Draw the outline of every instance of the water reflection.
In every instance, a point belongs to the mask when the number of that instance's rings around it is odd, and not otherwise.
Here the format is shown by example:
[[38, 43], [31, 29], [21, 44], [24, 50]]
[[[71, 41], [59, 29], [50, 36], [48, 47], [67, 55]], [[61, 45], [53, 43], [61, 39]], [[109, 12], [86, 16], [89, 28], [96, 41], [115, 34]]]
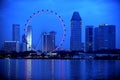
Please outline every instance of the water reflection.
[[31, 67], [31, 60], [29, 59], [27, 60], [25, 60], [25, 66], [26, 70], [25, 68], [26, 72], [25, 70], [26, 75], [25, 79], [27, 80], [31, 80], [31, 72], [32, 74], [31, 70], [32, 72]]
[[0, 75], [3, 79], [4, 80], [104, 80], [119, 79], [120, 70], [119, 65], [120, 67], [120, 61], [118, 60], [53, 60], [40, 60], [22, 59], [24, 60], [18, 59], [1, 59], [0, 62], [0, 67], [1, 65], [0, 72], [1, 70]]
[[75, 80], [77, 80], [81, 78], [80, 73], [81, 70], [80, 65], [80, 61], [76, 61], [72, 60], [74, 61], [70, 61], [70, 79]]
[[55, 64], [54, 66], [54, 60], [52, 60], [52, 65], [51, 63], [52, 67], [52, 80], [54, 80], [54, 70], [55, 72], [54, 68]]
[[7, 67], [8, 71], [8, 75], [7, 76], [9, 80], [10, 80], [11, 75], [10, 77], [11, 72], [10, 67], [10, 59], [7, 60], [8, 64], [7, 62], [8, 66], [8, 69]]

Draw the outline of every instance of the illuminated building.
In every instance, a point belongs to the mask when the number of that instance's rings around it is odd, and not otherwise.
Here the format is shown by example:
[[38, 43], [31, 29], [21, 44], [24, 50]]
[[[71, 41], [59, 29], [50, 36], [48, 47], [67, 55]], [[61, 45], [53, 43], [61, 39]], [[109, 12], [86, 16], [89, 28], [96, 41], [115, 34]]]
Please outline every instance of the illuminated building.
[[53, 31], [52, 31], [48, 33], [44, 32], [43, 35], [43, 42], [42, 40], [43, 44], [42, 51], [45, 52], [49, 52], [55, 49], [55, 34], [57, 34]]
[[32, 26], [28, 26], [27, 31], [27, 51], [30, 51], [32, 47]]
[[115, 49], [116, 47], [116, 32], [115, 25], [101, 24], [99, 26], [99, 50], [104, 49]]
[[81, 47], [82, 44], [81, 39], [81, 32], [82, 24], [82, 20], [78, 12], [74, 12], [72, 17], [71, 20], [71, 31], [70, 44], [70, 50], [74, 51], [78, 51], [82, 50]]
[[5, 41], [4, 44], [4, 49], [6, 52], [10, 52], [13, 51], [19, 52], [19, 41]]
[[20, 25], [18, 24], [13, 24], [12, 28], [13, 26], [12, 33], [12, 40], [15, 41], [20, 41]]
[[86, 26], [85, 31], [85, 52], [92, 52], [93, 50], [93, 26]]

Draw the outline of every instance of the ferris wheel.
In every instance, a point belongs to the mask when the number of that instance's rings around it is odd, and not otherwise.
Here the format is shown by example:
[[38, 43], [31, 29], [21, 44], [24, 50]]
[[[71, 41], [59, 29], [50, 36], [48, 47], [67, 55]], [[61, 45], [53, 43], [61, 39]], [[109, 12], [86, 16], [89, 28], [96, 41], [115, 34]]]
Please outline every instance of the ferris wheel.
[[26, 38], [25, 36], [26, 39], [27, 47], [32, 49], [33, 50], [37, 51], [32, 47], [32, 42], [31, 44], [30, 40], [27, 39], [28, 35], [28, 27], [30, 24], [33, 18], [39, 15], [47, 13], [50, 14], [54, 15], [60, 22], [62, 29], [62, 39], [61, 40], [55, 49], [54, 49], [49, 52], [53, 52], [59, 50], [60, 47], [62, 46], [66, 36], [66, 30], [65, 26], [66, 26], [63, 19], [62, 19], [60, 15], [58, 15], [58, 13], [51, 10], [46, 9], [48, 10], [41, 10], [36, 12], [31, 15], [27, 21], [27, 23], [25, 25], [25, 30], [24, 28], [25, 34]]

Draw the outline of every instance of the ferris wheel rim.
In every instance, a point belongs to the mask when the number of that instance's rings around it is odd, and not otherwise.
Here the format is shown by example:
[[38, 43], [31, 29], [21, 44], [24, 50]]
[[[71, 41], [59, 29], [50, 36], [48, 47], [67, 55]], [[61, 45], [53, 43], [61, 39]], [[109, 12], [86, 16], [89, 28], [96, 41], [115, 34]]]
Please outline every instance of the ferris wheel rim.
[[[25, 25], [25, 29], [24, 29], [26, 37], [27, 35], [27, 29], [32, 19], [33, 18], [38, 15], [46, 13], [50, 13], [56, 16], [61, 23], [61, 25], [63, 29], [62, 35], [62, 39], [61, 40], [57, 46], [54, 50], [50, 51], [51, 52], [57, 51], [63, 44], [63, 43], [65, 40], [66, 34], [66, 30], [65, 26], [66, 26], [63, 19], [62, 19], [60, 15], [58, 15], [58, 13], [51, 10], [46, 9], [48, 10], [42, 10], [44, 9], [37, 11], [31, 15], [27, 21], [27, 23]], [[31, 45], [30, 49], [31, 47], [34, 51], [35, 50]], [[28, 40], [27, 43], [29, 46]]]

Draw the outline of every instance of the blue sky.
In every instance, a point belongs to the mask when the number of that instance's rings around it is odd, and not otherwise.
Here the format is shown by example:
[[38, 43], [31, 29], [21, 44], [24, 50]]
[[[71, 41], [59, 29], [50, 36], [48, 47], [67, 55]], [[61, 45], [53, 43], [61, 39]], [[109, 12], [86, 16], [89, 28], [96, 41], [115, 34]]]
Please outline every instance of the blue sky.
[[[103, 23], [116, 25], [116, 29], [117, 37], [116, 35], [117, 41], [117, 48], [120, 48], [120, 44], [119, 40], [120, 36], [119, 34], [120, 30], [120, 0], [2, 0], [0, 3], [0, 28], [1, 26], [0, 33], [0, 48], [3, 44], [3, 41], [8, 40], [12, 40], [12, 24], [20, 24], [21, 26], [21, 37], [23, 33], [24, 35], [24, 31], [23, 31], [25, 27], [24, 24], [26, 24], [26, 21], [29, 17], [31, 15], [35, 12], [42, 9], [46, 10], [47, 9], [52, 10], [56, 12], [61, 16], [65, 23], [66, 24], [67, 34], [65, 41], [63, 44], [63, 48], [68, 49], [69, 49], [70, 41], [69, 43], [70, 33], [70, 20], [74, 11], [78, 11], [79, 12], [82, 19], [82, 40], [84, 43], [84, 29], [86, 25], [92, 25], [96, 27], [98, 27], [99, 24], [103, 24]], [[33, 28], [33, 42], [35, 47], [35, 45], [37, 40], [39, 39], [40, 33], [41, 32], [46, 30], [48, 32], [52, 30], [58, 31], [56, 35], [57, 37], [56, 43], [58, 44], [59, 43], [61, 39], [62, 29], [61, 24], [55, 16], [50, 14], [42, 14], [44, 15], [39, 15], [35, 17], [34, 18], [32, 22], [31, 20], [31, 24]]]

